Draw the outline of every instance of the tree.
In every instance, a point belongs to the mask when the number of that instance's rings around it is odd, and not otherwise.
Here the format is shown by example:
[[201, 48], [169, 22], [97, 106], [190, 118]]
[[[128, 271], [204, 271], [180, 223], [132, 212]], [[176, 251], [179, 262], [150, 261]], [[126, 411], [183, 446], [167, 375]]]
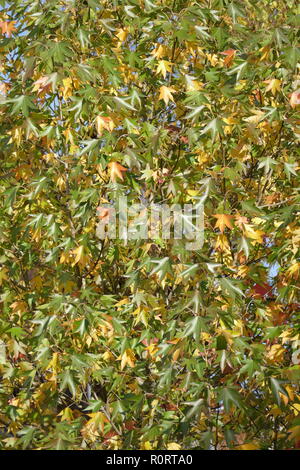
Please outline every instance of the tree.
[[[102, 0], [1, 0], [0, 201], [0, 235], [1, 331], [0, 353], [1, 389], [0, 439], [2, 448], [61, 449], [285, 449], [300, 446], [299, 239], [299, 105], [300, 101], [299, 40], [300, 9], [297, 1], [219, 0]], [[145, 240], [99, 239], [96, 232], [99, 220], [110, 220], [105, 204], [125, 194], [130, 203], [204, 204], [205, 232], [203, 248], [187, 251], [184, 240], [158, 238]]]

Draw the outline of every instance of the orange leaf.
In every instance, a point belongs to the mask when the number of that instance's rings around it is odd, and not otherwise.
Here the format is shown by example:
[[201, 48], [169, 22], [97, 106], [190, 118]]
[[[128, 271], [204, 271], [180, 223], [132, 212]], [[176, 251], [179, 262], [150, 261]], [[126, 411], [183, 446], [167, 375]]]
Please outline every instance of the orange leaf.
[[2, 34], [7, 34], [8, 37], [11, 37], [13, 31], [16, 31], [15, 25], [15, 21], [9, 22], [2, 21], [1, 23], [0, 21], [0, 27], [2, 31]]
[[290, 105], [294, 108], [298, 105], [300, 105], [300, 89], [298, 89], [291, 94], [290, 99]]
[[232, 226], [231, 220], [233, 217], [233, 216], [226, 214], [214, 214], [213, 217], [217, 218], [217, 223], [216, 221], [215, 227], [220, 229], [221, 233], [223, 233], [226, 226], [227, 227], [230, 229], [233, 229], [233, 224]]
[[110, 162], [108, 166], [109, 166], [111, 171], [111, 175], [110, 178], [112, 182], [115, 182], [117, 179], [118, 178], [124, 181], [123, 172], [127, 171], [127, 169], [117, 162]]
[[237, 51], [233, 49], [229, 49], [222, 52], [221, 53], [221, 54], [226, 56], [226, 58], [224, 60], [224, 66], [225, 64], [228, 68], [231, 65], [234, 59], [236, 52]]

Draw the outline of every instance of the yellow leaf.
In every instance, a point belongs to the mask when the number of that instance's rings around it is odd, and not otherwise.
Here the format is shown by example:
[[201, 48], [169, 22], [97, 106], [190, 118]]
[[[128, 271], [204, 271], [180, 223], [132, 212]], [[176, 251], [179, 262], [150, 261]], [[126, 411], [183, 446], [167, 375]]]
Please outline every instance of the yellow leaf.
[[178, 444], [174, 442], [167, 444], [167, 449], [170, 450], [180, 450], [181, 448], [182, 447]]
[[100, 412], [95, 412], [97, 413], [92, 413], [88, 415], [91, 419], [85, 424], [81, 431], [83, 436], [90, 439], [95, 439], [98, 434], [99, 431], [104, 432], [104, 424], [109, 421], [108, 420], [104, 413]]
[[290, 440], [297, 439], [297, 440], [300, 439], [300, 425], [297, 425], [289, 429], [290, 434], [291, 433], [289, 437]]
[[66, 263], [67, 264], [71, 262], [72, 260], [72, 253], [71, 251], [69, 252], [62, 252], [61, 256], [60, 257], [60, 263], [62, 264]]
[[274, 97], [278, 91], [279, 93], [281, 89], [281, 80], [275, 79], [275, 78], [273, 79], [267, 80], [263, 83], [267, 83], [268, 85], [266, 89], [266, 91], [271, 91]]
[[8, 279], [7, 276], [8, 269], [5, 267], [1, 269], [0, 272], [0, 285], [2, 285], [3, 281]]
[[129, 299], [127, 297], [123, 299], [115, 304], [115, 307], [118, 307], [123, 305], [129, 303]]
[[27, 311], [27, 305], [25, 301], [16, 301], [9, 306], [11, 307], [15, 314], [16, 313], [21, 314]]
[[236, 447], [237, 450], [258, 450], [259, 448], [256, 444], [250, 443], [246, 443], [248, 444], [244, 444]]
[[219, 249], [221, 252], [225, 252], [230, 253], [230, 246], [228, 241], [226, 237], [226, 235], [222, 234], [223, 235], [218, 235], [215, 246], [216, 251], [217, 250]]
[[283, 358], [284, 358], [285, 350], [280, 344], [273, 344], [267, 354], [267, 358], [272, 362], [282, 362]]
[[161, 44], [156, 47], [156, 48], [151, 51], [151, 55], [152, 55], [158, 59], [162, 58], [165, 54], [166, 56], [166, 49], [164, 45]]
[[66, 142], [68, 143], [69, 142], [74, 145], [74, 140], [73, 135], [71, 129], [67, 128], [68, 129], [63, 130], [63, 132], [62, 132], [66, 138]]
[[215, 54], [206, 54], [207, 59], [208, 59], [213, 67], [219, 63], [219, 59], [217, 55]]
[[127, 171], [127, 169], [117, 162], [110, 162], [108, 165], [111, 171], [110, 178], [111, 181], [114, 182], [119, 178], [119, 180], [120, 178], [123, 182], [124, 180], [123, 172]]
[[172, 356], [172, 360], [175, 362], [176, 362], [181, 352], [181, 348], [177, 348], [174, 352]]
[[97, 116], [95, 120], [95, 123], [97, 131], [100, 137], [102, 135], [103, 129], [104, 129], [110, 132], [114, 129], [115, 125], [113, 121], [110, 117], [101, 116]]
[[286, 274], [289, 279], [292, 278], [297, 279], [299, 275], [300, 265], [300, 263], [299, 262], [295, 262], [287, 269]]
[[293, 406], [293, 411], [296, 416], [300, 413], [300, 403], [294, 403]]
[[263, 117], [265, 114], [264, 112], [260, 110], [254, 110], [256, 109], [250, 111], [254, 112], [252, 113], [254, 114], [247, 118], [243, 118], [243, 121], [255, 124], [257, 125]]
[[124, 42], [126, 39], [128, 35], [128, 30], [126, 29], [119, 29], [118, 31], [117, 29], [116, 35], [121, 42]]
[[160, 90], [159, 100], [164, 100], [165, 104], [168, 105], [169, 101], [170, 100], [174, 102], [173, 95], [171, 94], [177, 92], [171, 87], [162, 86], [161, 85]]
[[245, 230], [244, 234], [245, 232], [246, 237], [250, 238], [253, 240], [254, 240], [259, 243], [263, 243], [264, 239], [265, 238], [263, 238], [265, 234], [263, 231], [259, 230], [255, 230], [248, 224], [244, 224]]
[[258, 51], [262, 52], [262, 55], [260, 59], [259, 60], [260, 62], [268, 58], [269, 52], [270, 54], [271, 47], [268, 45], [263, 47]]
[[226, 214], [214, 214], [213, 217], [217, 218], [217, 223], [216, 221], [215, 227], [220, 229], [221, 233], [223, 233], [226, 226], [227, 227], [230, 229], [233, 229], [233, 224], [232, 226], [231, 220], [233, 217], [233, 216]]
[[193, 78], [187, 75], [185, 76], [186, 82], [186, 90], [189, 91], [196, 91], [200, 90], [203, 86], [203, 83], [199, 82]]
[[157, 74], [161, 73], [162, 74], [165, 79], [166, 77], [167, 72], [171, 72], [172, 70], [172, 63], [169, 62], [164, 60], [160, 60], [157, 67], [156, 71], [156, 75]]
[[63, 96], [63, 97], [66, 101], [70, 96], [72, 96], [73, 85], [72, 84], [72, 79], [68, 77], [62, 80], [63, 84], [62, 90]]
[[135, 357], [134, 352], [130, 349], [126, 349], [122, 355], [120, 359], [121, 359], [121, 370], [123, 370], [126, 366], [127, 365], [132, 368], [134, 367], [135, 363]]
[[66, 407], [57, 415], [60, 416], [61, 416], [61, 421], [66, 421], [70, 422], [74, 419], [72, 410], [68, 407]]
[[40, 290], [44, 284], [45, 280], [44, 282], [41, 276], [37, 275], [35, 276], [34, 276], [30, 282], [30, 283], [34, 289]]
[[72, 265], [73, 266], [75, 266], [77, 264], [78, 264], [82, 267], [86, 266], [89, 260], [89, 256], [85, 253], [86, 248], [82, 245], [72, 251], [73, 255], [75, 255], [75, 259]]

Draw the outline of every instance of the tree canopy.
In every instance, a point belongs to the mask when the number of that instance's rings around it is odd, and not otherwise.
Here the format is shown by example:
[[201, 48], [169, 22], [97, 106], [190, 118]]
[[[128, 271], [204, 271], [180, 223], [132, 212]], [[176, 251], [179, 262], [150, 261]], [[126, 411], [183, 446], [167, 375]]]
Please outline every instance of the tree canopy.
[[[0, 0], [0, 333], [0, 444], [2, 449], [285, 449], [299, 447], [300, 437], [299, 225], [300, 52], [299, 43], [300, 6], [296, 0], [239, 0]], [[102, 208], [117, 197], [127, 195], [129, 203], [203, 204], [205, 229], [202, 249], [187, 251], [184, 239], [98, 239], [97, 222], [110, 215]]]

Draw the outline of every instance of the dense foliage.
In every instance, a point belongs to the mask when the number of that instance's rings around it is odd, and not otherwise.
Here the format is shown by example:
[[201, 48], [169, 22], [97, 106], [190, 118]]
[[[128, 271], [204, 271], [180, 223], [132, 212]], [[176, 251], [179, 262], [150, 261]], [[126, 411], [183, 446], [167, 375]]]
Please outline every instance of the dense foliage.
[[[299, 35], [300, 9], [297, 0], [106, 0], [0, 0], [0, 190], [0, 282], [1, 286], [0, 349], [0, 441], [3, 449], [284, 449], [298, 447], [300, 439], [300, 417], [299, 244], [300, 238], [299, 209], [300, 63]], [[119, 195], [127, 195], [129, 202], [205, 203], [205, 235], [202, 249], [186, 251], [185, 240], [146, 240], [98, 239], [96, 229], [103, 205]]]

